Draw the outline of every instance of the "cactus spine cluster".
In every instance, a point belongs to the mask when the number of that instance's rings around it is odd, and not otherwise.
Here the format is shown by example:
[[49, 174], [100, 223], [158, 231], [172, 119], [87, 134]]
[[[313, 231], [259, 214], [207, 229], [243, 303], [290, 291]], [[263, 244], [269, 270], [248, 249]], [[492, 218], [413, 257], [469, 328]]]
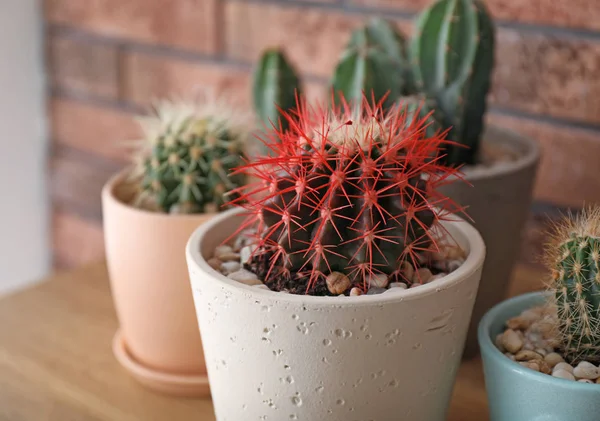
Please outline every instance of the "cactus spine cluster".
[[[309, 278], [308, 294], [332, 272], [344, 273], [355, 286], [364, 289], [374, 276], [400, 276], [402, 263], [407, 261], [418, 267], [418, 253], [437, 248], [433, 233], [444, 214], [453, 208], [451, 201], [435, 191], [437, 187], [456, 171], [428, 158], [446, 142], [442, 137], [427, 138], [424, 133], [425, 120], [415, 120], [407, 125], [405, 108], [397, 105], [384, 113], [381, 104], [372, 104], [364, 100], [358, 109], [345, 103], [341, 108], [315, 110], [305, 106], [293, 114], [300, 116], [298, 124], [290, 116], [290, 130], [275, 133], [269, 146], [274, 152], [272, 157], [265, 157], [240, 169], [260, 181], [239, 199], [250, 215], [243, 228], [256, 224], [258, 233], [256, 253], [268, 256], [270, 269], [265, 281], [272, 276], [286, 279]], [[438, 211], [437, 206], [444, 207], [446, 211]]]
[[[363, 93], [376, 101], [384, 100], [384, 105], [388, 107], [395, 103], [411, 104], [407, 97], [418, 98], [421, 103], [419, 117], [430, 115], [430, 127], [447, 132], [447, 137], [452, 141], [440, 153], [448, 165], [476, 164], [483, 129], [492, 70], [494, 66], [495, 30], [493, 22], [484, 4], [479, 0], [437, 0], [430, 7], [425, 9], [418, 18], [414, 35], [408, 40], [389, 22], [383, 19], [372, 19], [353, 32], [336, 68], [331, 83], [333, 102], [338, 105], [342, 97], [351, 102], [359, 102]], [[278, 89], [293, 92], [294, 84], [278, 85]], [[258, 74], [262, 71], [262, 63], [258, 68]], [[255, 99], [261, 90], [255, 90]]]
[[600, 207], [586, 209], [578, 218], [566, 217], [563, 222], [557, 226], [552, 243], [547, 248], [547, 261], [552, 271], [550, 286], [558, 318], [557, 330], [559, 334], [558, 341], [566, 359], [573, 362], [581, 361], [600, 362]]
[[449, 147], [446, 152], [448, 162], [474, 164], [484, 124], [484, 117], [486, 110], [486, 97], [490, 87], [491, 73], [494, 66], [494, 48], [495, 39], [493, 23], [483, 3], [478, 0], [439, 0], [423, 12], [418, 20], [416, 30], [408, 50], [409, 59], [412, 63], [416, 89], [434, 101], [436, 112], [435, 116], [444, 128], [450, 129], [449, 138], [467, 147]]
[[132, 177], [137, 180], [139, 191], [134, 201], [134, 205], [146, 209], [170, 213], [205, 213], [219, 211], [226, 200], [226, 193], [242, 185], [245, 178], [241, 175], [230, 176], [229, 171], [243, 163], [245, 141], [248, 133], [242, 113], [236, 116], [234, 110], [227, 105], [210, 100], [206, 102], [162, 101], [155, 109], [155, 114], [139, 119], [146, 137], [140, 142], [141, 147], [136, 157], [137, 165]]
[[265, 51], [262, 56], [254, 73], [253, 88], [253, 95], [254, 107], [259, 118], [267, 128], [273, 127], [285, 130], [288, 128], [288, 124], [287, 119], [282, 118], [281, 111], [288, 111], [294, 108], [296, 103], [296, 96], [302, 95], [300, 81], [295, 70], [287, 59], [283, 51], [279, 49], [273, 48]]

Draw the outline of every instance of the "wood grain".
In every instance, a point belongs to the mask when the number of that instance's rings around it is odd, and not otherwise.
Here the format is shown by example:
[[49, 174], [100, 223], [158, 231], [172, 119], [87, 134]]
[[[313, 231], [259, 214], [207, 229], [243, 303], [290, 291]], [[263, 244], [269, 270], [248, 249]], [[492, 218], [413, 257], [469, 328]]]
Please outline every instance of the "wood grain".
[[[75, 271], [57, 274], [38, 286], [0, 299], [0, 421], [145, 421], [184, 420], [215, 421], [210, 400], [177, 399], [155, 394], [141, 387], [118, 365], [111, 352], [111, 340], [117, 328], [117, 321], [113, 310], [105, 264], [95, 264]], [[463, 364], [459, 372], [448, 421], [488, 421], [486, 398], [480, 359], [476, 359]], [[539, 289], [541, 276], [538, 270], [519, 268], [513, 282], [512, 294]]]

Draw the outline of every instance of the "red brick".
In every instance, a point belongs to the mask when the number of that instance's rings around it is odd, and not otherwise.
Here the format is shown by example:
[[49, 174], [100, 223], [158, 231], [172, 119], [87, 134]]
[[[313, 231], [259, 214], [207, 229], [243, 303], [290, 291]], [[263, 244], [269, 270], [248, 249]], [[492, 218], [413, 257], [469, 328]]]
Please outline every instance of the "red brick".
[[69, 26], [103, 35], [177, 47], [184, 49], [210, 53], [217, 51], [219, 42], [217, 29], [220, 24], [218, 17], [219, 0], [92, 0], [88, 1], [74, 0], [45, 0], [45, 14], [50, 23]]
[[98, 106], [92, 105], [69, 99], [55, 99], [50, 100], [49, 108], [51, 123], [51, 134], [53, 141], [60, 145], [65, 145], [106, 158], [122, 161], [129, 161], [129, 151], [126, 147], [126, 142], [141, 137], [141, 131], [132, 114]]
[[130, 53], [123, 58], [123, 92], [125, 99], [138, 104], [146, 105], [157, 99], [175, 96], [186, 96], [192, 93], [195, 88], [204, 87], [214, 88], [218, 92], [229, 94], [246, 106], [250, 105], [250, 82], [249, 73], [234, 67], [209, 63], [200, 63], [174, 59], [167, 57], [138, 53]]
[[[487, 0], [486, 3], [495, 19], [500, 20], [565, 27], [595, 30], [600, 29], [600, 8], [596, 0]], [[395, 9], [406, 12], [418, 12], [424, 7], [432, 3], [432, 0], [353, 0], [355, 4], [371, 8], [382, 8]]]
[[102, 260], [104, 259], [104, 242], [102, 228], [100, 223], [96, 221], [92, 222], [86, 220], [74, 214], [61, 211], [55, 211], [52, 220], [52, 240], [56, 269], [71, 269], [78, 266]]
[[123, 163], [111, 161], [73, 149], [65, 147], [59, 147], [54, 150], [50, 160], [50, 190], [53, 203], [63, 209], [74, 210], [91, 219], [101, 220], [101, 191], [103, 186], [110, 177], [124, 167]]
[[48, 61], [49, 71], [53, 86], [91, 95], [114, 99], [118, 98], [118, 52], [116, 46], [83, 42], [73, 39], [61, 37], [51, 37], [48, 43]]
[[521, 34], [510, 30], [503, 30], [498, 33], [497, 59], [492, 100], [495, 104], [529, 112], [561, 117], [588, 122], [600, 122], [600, 52], [600, 43], [587, 40], [528, 33]]
[[290, 59], [300, 72], [330, 78], [351, 31], [363, 21], [362, 17], [354, 15], [346, 15], [340, 12], [329, 10], [292, 7], [284, 7], [280, 5], [239, 2], [226, 2], [225, 9], [226, 32], [225, 45], [227, 53], [234, 58], [246, 61], [256, 61], [266, 47], [283, 46]]
[[600, 132], [565, 127], [548, 123], [542, 123], [520, 118], [495, 115], [491, 115], [490, 120], [495, 124], [512, 129], [536, 139], [542, 148], [542, 156], [534, 194], [536, 199], [559, 205], [580, 208], [584, 203], [600, 203], [600, 167], [597, 162], [600, 155]]

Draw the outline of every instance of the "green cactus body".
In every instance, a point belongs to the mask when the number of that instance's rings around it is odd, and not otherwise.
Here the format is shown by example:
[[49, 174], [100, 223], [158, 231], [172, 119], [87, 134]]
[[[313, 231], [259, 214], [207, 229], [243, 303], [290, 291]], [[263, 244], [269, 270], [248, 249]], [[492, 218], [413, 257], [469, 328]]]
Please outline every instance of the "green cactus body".
[[484, 126], [484, 117], [487, 105], [486, 98], [490, 87], [491, 75], [494, 65], [495, 30], [491, 19], [483, 3], [478, 0], [440, 0], [425, 10], [418, 20], [416, 32], [409, 49], [409, 56], [413, 69], [416, 89], [434, 100], [440, 113], [439, 119], [444, 128], [451, 129], [449, 135], [452, 140], [467, 147], [451, 146], [446, 149], [447, 162], [453, 164], [475, 164], [480, 140]]
[[262, 122], [268, 127], [274, 125], [278, 129], [286, 130], [289, 124], [287, 119], [281, 117], [280, 108], [284, 111], [288, 111], [294, 109], [296, 105], [296, 95], [301, 96], [301, 86], [300, 81], [294, 69], [287, 60], [283, 52], [278, 49], [270, 49], [264, 52], [254, 73], [253, 88], [253, 98], [255, 111]]
[[387, 113], [379, 107], [363, 101], [358, 109], [328, 110], [314, 113], [299, 111], [301, 124], [282, 137], [280, 145], [276, 146], [277, 157], [262, 160], [245, 167], [258, 180], [244, 204], [250, 216], [247, 227], [256, 221], [260, 238], [255, 252], [266, 257], [270, 268], [265, 281], [280, 277], [290, 280], [297, 276], [310, 278], [309, 290], [333, 272], [343, 273], [358, 287], [365, 288], [374, 277], [394, 277], [402, 280], [401, 267], [407, 261], [418, 267], [419, 254], [429, 249], [436, 249], [434, 232], [440, 220], [435, 206], [449, 204], [448, 199], [437, 192], [438, 183], [455, 174], [455, 170], [439, 165], [427, 158], [446, 141], [440, 137], [426, 138], [423, 131], [424, 120], [414, 120], [407, 128], [405, 109], [393, 106]]
[[561, 346], [567, 359], [571, 361], [586, 360], [592, 362], [600, 362], [600, 238], [587, 235], [574, 234], [560, 246], [560, 251], [556, 259], [553, 280], [559, 324]]
[[144, 119], [149, 149], [138, 158], [139, 164], [136, 172], [140, 178], [140, 191], [136, 199], [137, 206], [154, 210], [173, 213], [198, 213], [218, 211], [225, 202], [225, 193], [244, 184], [244, 175], [229, 176], [230, 170], [242, 164], [244, 155], [243, 148], [246, 135], [246, 130], [232, 125], [227, 118], [197, 109], [187, 104], [176, 104], [164, 103], [158, 108], [158, 117]]
[[364, 93], [370, 99], [372, 94], [377, 102], [388, 94], [384, 104], [387, 108], [394, 103], [399, 96], [405, 93], [408, 85], [408, 75], [410, 70], [404, 57], [405, 41], [401, 34], [394, 29], [392, 25], [381, 19], [373, 19], [365, 26], [354, 31], [348, 44], [336, 68], [332, 82], [332, 87], [336, 104], [340, 104], [340, 94], [348, 101], [358, 105]]
[[422, 128], [424, 129], [426, 138], [431, 138], [443, 131], [441, 126], [435, 116], [435, 111], [425, 97], [419, 95], [403, 97], [398, 101], [400, 106], [405, 108], [406, 116], [406, 122], [407, 128], [417, 121], [426, 121]]

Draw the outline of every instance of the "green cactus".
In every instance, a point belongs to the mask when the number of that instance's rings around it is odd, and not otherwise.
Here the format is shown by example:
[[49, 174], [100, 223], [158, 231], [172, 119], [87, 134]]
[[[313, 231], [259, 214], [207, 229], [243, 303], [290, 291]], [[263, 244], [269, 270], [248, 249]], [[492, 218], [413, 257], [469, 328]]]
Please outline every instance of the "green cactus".
[[377, 102], [388, 94], [384, 104], [387, 108], [393, 104], [399, 96], [408, 93], [409, 87], [412, 83], [409, 79], [410, 69], [405, 58], [405, 41], [403, 36], [388, 22], [382, 19], [372, 19], [363, 27], [359, 28], [352, 33], [351, 38], [342, 55], [334, 73], [332, 84], [335, 102], [339, 105], [340, 95], [348, 101], [357, 104], [364, 94], [370, 98], [372, 94]]
[[278, 107], [284, 111], [288, 111], [294, 109], [296, 105], [296, 95], [301, 96], [301, 86], [299, 78], [291, 64], [288, 61], [282, 50], [273, 48], [266, 50], [263, 54], [254, 73], [253, 88], [253, 98], [255, 111], [261, 121], [268, 127], [274, 126], [278, 129], [287, 130], [289, 123], [287, 119], [282, 117]]
[[566, 359], [572, 362], [584, 360], [591, 362], [600, 362], [600, 207], [586, 209], [578, 218], [567, 217], [558, 227], [554, 236], [554, 240], [547, 250], [547, 259], [552, 271], [552, 280], [550, 284], [559, 321], [557, 328], [559, 335], [558, 341]]
[[245, 120], [241, 113], [236, 119], [230, 115], [232, 110], [215, 103], [206, 104], [164, 101], [157, 106], [155, 115], [140, 119], [145, 133], [141, 148], [136, 157], [138, 165], [132, 177], [138, 180], [139, 191], [134, 201], [134, 205], [147, 209], [171, 213], [199, 213], [219, 211], [226, 200], [226, 193], [242, 185], [245, 178], [241, 175], [228, 175], [231, 169], [243, 163], [245, 141], [248, 133], [244, 124]]
[[427, 122], [422, 126], [425, 132], [425, 136], [428, 138], [434, 137], [444, 130], [436, 118], [435, 110], [430, 102], [423, 95], [403, 96], [398, 102], [399, 106], [405, 109], [406, 115], [406, 126], [409, 127], [416, 121], [423, 120]]
[[451, 146], [446, 149], [446, 161], [451, 164], [475, 164], [482, 132], [487, 103], [486, 98], [490, 88], [491, 76], [494, 65], [495, 29], [491, 18], [482, 2], [478, 0], [439, 0], [423, 12], [417, 22], [416, 32], [410, 44], [408, 53], [413, 69], [416, 89], [435, 101], [439, 114], [438, 119], [445, 129], [450, 129], [449, 138], [467, 147]]

